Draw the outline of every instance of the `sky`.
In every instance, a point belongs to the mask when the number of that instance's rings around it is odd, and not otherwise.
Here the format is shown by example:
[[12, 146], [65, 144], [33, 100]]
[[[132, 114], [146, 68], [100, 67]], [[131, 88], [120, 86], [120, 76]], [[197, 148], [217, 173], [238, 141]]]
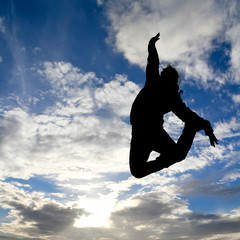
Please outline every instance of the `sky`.
[[[189, 239], [194, 240], [240, 240], [240, 108], [240, 2], [236, 0], [203, 1], [193, 0], [90, 0], [86, 1], [76, 0], [0, 0], [0, 194], [0, 240], [163, 240]], [[148, 40], [159, 32], [161, 36], [156, 45], [159, 55], [161, 68], [171, 64], [178, 69], [181, 80], [182, 98], [188, 107], [212, 123], [219, 145], [213, 148], [202, 131], [197, 134], [190, 152], [185, 160], [139, 180], [130, 175], [128, 163], [131, 129], [129, 114], [133, 100], [144, 85]], [[164, 116], [164, 127], [176, 142], [185, 125], [172, 112]], [[150, 159], [156, 158], [157, 154], [153, 152]]]

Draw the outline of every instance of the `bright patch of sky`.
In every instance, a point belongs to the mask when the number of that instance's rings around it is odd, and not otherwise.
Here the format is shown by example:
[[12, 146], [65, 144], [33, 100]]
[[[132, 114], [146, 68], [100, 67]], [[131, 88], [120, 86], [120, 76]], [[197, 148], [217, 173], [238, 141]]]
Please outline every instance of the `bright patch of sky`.
[[[10, 1], [0, 0], [0, 160], [0, 239], [11, 239], [71, 240], [88, 239], [141, 239], [222, 239], [231, 240], [239, 239], [240, 209], [240, 123], [239, 119], [240, 87], [240, 26], [239, 22], [240, 4], [238, 0], [224, 1], [173, 0], [169, 1], [155, 0], [92, 0], [88, 1], [66, 0], [44, 1], [40, 0]], [[220, 144], [215, 148], [211, 147], [203, 132], [198, 133], [187, 158], [183, 161], [143, 179], [135, 179], [130, 175], [128, 162], [131, 127], [129, 123], [129, 114], [132, 102], [144, 84], [148, 40], [159, 32], [161, 36], [157, 46], [162, 67], [171, 63], [180, 71], [184, 102], [201, 116], [211, 121]], [[184, 125], [177, 117], [170, 113], [165, 116], [164, 126], [175, 141], [178, 137]], [[152, 158], [158, 156], [153, 152]]]

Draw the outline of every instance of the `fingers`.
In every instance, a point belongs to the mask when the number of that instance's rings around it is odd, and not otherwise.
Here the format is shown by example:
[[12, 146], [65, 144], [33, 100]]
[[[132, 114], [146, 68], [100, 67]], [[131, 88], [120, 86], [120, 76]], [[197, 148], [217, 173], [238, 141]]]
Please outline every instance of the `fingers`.
[[209, 137], [210, 142], [211, 146], [214, 146], [215, 148], [215, 144], [218, 144], [218, 140], [214, 134], [213, 131], [213, 129], [210, 122], [208, 120], [204, 120], [205, 125], [204, 127], [205, 135]]
[[214, 140], [210, 137], [209, 136], [210, 144], [211, 146], [215, 147], [215, 145]]
[[213, 133], [209, 135], [209, 138], [211, 146], [214, 146], [215, 148], [215, 144], [218, 144], [218, 141], [215, 135]]
[[211, 146], [215, 147], [215, 143], [214, 143], [213, 139], [210, 138], [210, 142]]
[[159, 32], [156, 36], [152, 37], [150, 41], [153, 41], [155, 43], [159, 40], [160, 36], [160, 34]]

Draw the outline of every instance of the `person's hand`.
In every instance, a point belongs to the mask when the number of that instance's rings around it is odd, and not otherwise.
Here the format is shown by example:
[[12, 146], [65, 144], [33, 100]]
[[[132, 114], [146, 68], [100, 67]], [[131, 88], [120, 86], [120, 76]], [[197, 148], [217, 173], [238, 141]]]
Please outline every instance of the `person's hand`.
[[218, 144], [218, 141], [216, 137], [213, 132], [208, 135], [211, 146], [214, 146], [215, 148], [215, 144]]
[[160, 34], [159, 32], [156, 36], [152, 37], [150, 41], [154, 42], [155, 44], [160, 38]]
[[218, 144], [218, 141], [215, 135], [214, 135], [212, 127], [209, 121], [208, 120], [204, 120], [204, 127], [205, 135], [209, 137], [209, 139], [211, 146], [214, 146], [215, 148], [215, 144]]

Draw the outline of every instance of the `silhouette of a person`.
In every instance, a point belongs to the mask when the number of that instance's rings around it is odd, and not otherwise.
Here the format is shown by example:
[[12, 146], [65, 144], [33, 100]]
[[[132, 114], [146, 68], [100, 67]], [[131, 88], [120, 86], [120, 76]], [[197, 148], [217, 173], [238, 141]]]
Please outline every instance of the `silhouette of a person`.
[[[169, 65], [161, 71], [161, 76], [159, 73], [159, 59], [155, 44], [159, 40], [160, 34], [158, 33], [155, 37], [151, 38], [148, 45], [148, 61], [146, 69], [146, 80], [144, 88], [139, 93], [133, 103], [130, 115], [130, 121], [132, 125], [132, 135], [130, 153], [130, 170], [133, 176], [137, 178], [141, 178], [160, 170], [168, 167], [175, 163], [185, 159], [192, 145], [196, 132], [204, 130], [209, 139], [212, 146], [219, 143], [213, 132], [210, 122], [200, 117], [186, 106], [181, 99], [178, 82], [179, 78], [178, 72], [173, 67]], [[185, 123], [183, 131], [176, 144], [163, 128], [163, 115], [171, 111]], [[149, 156], [152, 151], [160, 153], [159, 157], [152, 161], [148, 161]]]

